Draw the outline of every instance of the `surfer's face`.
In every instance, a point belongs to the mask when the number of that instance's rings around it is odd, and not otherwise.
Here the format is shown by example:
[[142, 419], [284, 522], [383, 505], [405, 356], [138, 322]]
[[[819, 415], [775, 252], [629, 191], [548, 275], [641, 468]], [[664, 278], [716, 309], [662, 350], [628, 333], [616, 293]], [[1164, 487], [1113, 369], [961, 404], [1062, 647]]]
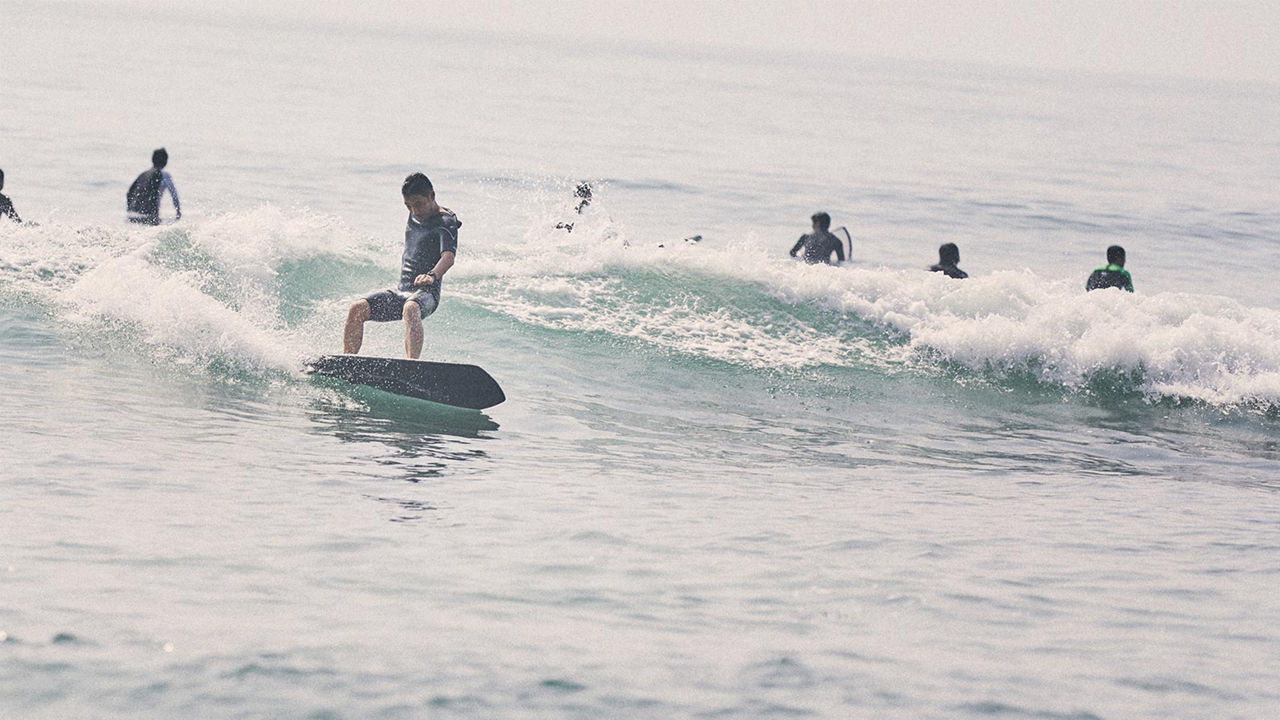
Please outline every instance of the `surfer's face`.
[[408, 195], [404, 196], [404, 203], [414, 217], [420, 219], [428, 217], [433, 211], [435, 207], [434, 193], [428, 196], [418, 195]]

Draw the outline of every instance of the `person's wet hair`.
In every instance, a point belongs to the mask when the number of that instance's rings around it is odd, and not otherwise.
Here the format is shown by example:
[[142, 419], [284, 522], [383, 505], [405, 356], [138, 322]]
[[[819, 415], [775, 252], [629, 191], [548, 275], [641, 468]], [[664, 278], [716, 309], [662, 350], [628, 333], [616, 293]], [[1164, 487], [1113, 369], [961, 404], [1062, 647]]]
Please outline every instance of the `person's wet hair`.
[[1117, 245], [1109, 246], [1106, 254], [1108, 263], [1117, 265], [1123, 267], [1126, 259], [1126, 254], [1124, 248]]
[[939, 247], [939, 264], [946, 265], [957, 265], [960, 260], [958, 246], [953, 243], [945, 243]]
[[817, 212], [811, 216], [811, 221], [817, 225], [819, 229], [825, 231], [829, 229], [830, 223], [830, 216], [825, 212]]
[[152, 163], [155, 168], [162, 169], [167, 165], [168, 159], [168, 155], [165, 148], [161, 148], [154, 151], [152, 155]]
[[0, 190], [2, 190], [4, 185], [4, 173], [2, 169], [0, 169]]
[[426, 197], [431, 195], [434, 191], [432, 183], [425, 174], [418, 172], [410, 175], [406, 178], [402, 186], [402, 196], [416, 195]]

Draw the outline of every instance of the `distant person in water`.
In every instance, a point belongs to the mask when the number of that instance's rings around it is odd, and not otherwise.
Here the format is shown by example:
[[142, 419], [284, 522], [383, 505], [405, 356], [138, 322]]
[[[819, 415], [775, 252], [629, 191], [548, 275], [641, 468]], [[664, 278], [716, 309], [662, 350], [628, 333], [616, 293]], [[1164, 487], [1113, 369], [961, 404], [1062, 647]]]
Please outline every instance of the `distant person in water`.
[[405, 350], [408, 358], [419, 358], [423, 343], [422, 318], [434, 312], [439, 305], [442, 278], [454, 264], [457, 249], [459, 221], [453, 212], [438, 205], [431, 181], [423, 173], [414, 173], [406, 178], [402, 186], [402, 196], [409, 213], [407, 220], [400, 278], [398, 287], [372, 293], [350, 305], [343, 336], [344, 353], [357, 354], [362, 346], [364, 322], [386, 322], [404, 319], [405, 327]]
[[845, 258], [842, 241], [836, 236], [829, 232], [830, 222], [830, 216], [824, 212], [818, 212], [811, 216], [812, 226], [812, 232], [801, 236], [790, 251], [790, 257], [796, 257], [798, 252], [803, 248], [805, 262], [812, 264], [824, 263], [833, 264], [830, 257], [833, 252], [836, 256], [838, 262], [844, 262]]
[[[7, 196], [0, 194], [0, 217], [7, 217], [13, 221], [21, 223], [21, 219], [17, 213], [11, 201]], [[4, 184], [4, 172], [0, 169], [0, 190], [3, 190]]]
[[[583, 211], [592, 202], [592, 190], [588, 181], [578, 184], [573, 197], [580, 199], [575, 208], [576, 214], [581, 215]], [[557, 229], [564, 229], [568, 232], [572, 232], [575, 222], [559, 222], [556, 226]]]
[[1124, 248], [1116, 244], [1107, 248], [1107, 265], [1096, 269], [1089, 277], [1086, 284], [1086, 291], [1108, 288], [1121, 288], [1132, 293], [1134, 289], [1130, 273], [1123, 268], [1127, 257]]
[[176, 214], [175, 221], [182, 216], [179, 197], [170, 174], [164, 170], [168, 161], [168, 153], [163, 147], [154, 151], [152, 157], [152, 168], [140, 174], [129, 188], [127, 195], [127, 216], [130, 222], [139, 224], [160, 225], [160, 202], [163, 192], [168, 191]]
[[968, 277], [967, 273], [957, 267], [960, 260], [958, 248], [956, 244], [952, 243], [947, 243], [939, 246], [939, 262], [929, 268], [930, 271], [937, 272], [942, 272], [951, 278], [960, 279], [964, 279]]

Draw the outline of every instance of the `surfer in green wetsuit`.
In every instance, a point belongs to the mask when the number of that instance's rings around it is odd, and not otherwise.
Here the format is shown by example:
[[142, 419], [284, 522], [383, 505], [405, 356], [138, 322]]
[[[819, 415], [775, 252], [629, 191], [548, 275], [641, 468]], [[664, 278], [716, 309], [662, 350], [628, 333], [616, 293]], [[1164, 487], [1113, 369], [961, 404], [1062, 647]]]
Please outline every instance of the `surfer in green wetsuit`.
[[1108, 264], [1093, 271], [1086, 283], [1086, 291], [1108, 288], [1121, 288], [1131, 293], [1134, 291], [1131, 275], [1124, 267], [1126, 256], [1124, 248], [1116, 244], [1107, 248], [1107, 260]]
[[405, 323], [405, 349], [407, 357], [415, 359], [420, 356], [423, 343], [422, 318], [434, 312], [439, 304], [442, 278], [454, 264], [457, 248], [459, 221], [452, 211], [438, 205], [431, 181], [423, 173], [414, 173], [406, 178], [402, 187], [402, 195], [409, 212], [406, 227], [400, 280], [397, 287], [372, 293], [350, 305], [343, 335], [344, 353], [357, 355], [362, 345], [364, 322], [384, 322], [402, 319]]

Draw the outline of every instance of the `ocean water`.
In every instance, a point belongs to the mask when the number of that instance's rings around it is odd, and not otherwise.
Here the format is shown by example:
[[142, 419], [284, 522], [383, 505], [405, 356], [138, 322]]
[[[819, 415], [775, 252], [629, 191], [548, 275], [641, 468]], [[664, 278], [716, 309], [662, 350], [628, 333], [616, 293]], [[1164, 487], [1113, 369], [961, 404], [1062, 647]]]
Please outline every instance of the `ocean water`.
[[[445, 33], [413, 18], [352, 23], [137, 4], [6, 2], [0, 164], [25, 226], [0, 223], [0, 718], [773, 718], [1268, 718], [1280, 713], [1280, 290], [1273, 279], [1280, 243], [1280, 86]], [[305, 359], [338, 349], [346, 304], [396, 278], [404, 218], [399, 181], [423, 169], [463, 223], [458, 260], [427, 328], [426, 358], [482, 364], [502, 383], [509, 401], [484, 413], [456, 411], [303, 375]], [[122, 222], [124, 189], [163, 144], [186, 211], [179, 224], [137, 229]], [[838, 268], [797, 265], [785, 253], [819, 208], [853, 233], [853, 263]], [[1125, 245], [1138, 292], [1082, 292], [1110, 243]], [[960, 245], [965, 282], [923, 271], [947, 240]], [[400, 325], [369, 326], [365, 353], [400, 354]], [[596, 200], [578, 217], [572, 188], [590, 180]]]

